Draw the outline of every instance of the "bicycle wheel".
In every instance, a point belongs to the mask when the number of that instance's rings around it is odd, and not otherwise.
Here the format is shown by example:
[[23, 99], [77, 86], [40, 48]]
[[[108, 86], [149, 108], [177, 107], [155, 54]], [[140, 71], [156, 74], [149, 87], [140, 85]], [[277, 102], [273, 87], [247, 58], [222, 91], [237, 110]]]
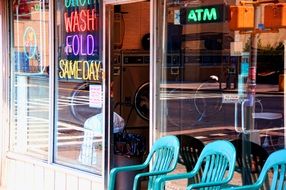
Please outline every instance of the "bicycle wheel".
[[199, 120], [203, 119], [202, 118], [211, 116], [215, 114], [222, 109], [222, 98], [223, 98], [218, 79], [216, 76], [211, 76], [210, 79], [200, 85], [197, 89], [195, 93], [194, 99], [194, 103], [196, 110], [200, 115]]
[[93, 108], [89, 106], [89, 88], [90, 84], [88, 83], [82, 83], [79, 85], [72, 91], [70, 103], [70, 109], [72, 114], [75, 119], [82, 123], [84, 123], [88, 118], [97, 114], [101, 113], [101, 109], [99, 108]]
[[184, 90], [177, 88], [175, 88], [170, 90], [166, 90], [165, 92], [161, 92], [162, 95], [163, 93], [163, 97], [161, 97], [164, 101], [164, 115], [166, 116], [167, 122], [168, 127], [186, 127], [186, 126], [190, 127], [190, 124], [195, 122], [197, 118], [193, 117], [197, 114], [193, 105], [193, 100], [194, 94], [192, 91]]

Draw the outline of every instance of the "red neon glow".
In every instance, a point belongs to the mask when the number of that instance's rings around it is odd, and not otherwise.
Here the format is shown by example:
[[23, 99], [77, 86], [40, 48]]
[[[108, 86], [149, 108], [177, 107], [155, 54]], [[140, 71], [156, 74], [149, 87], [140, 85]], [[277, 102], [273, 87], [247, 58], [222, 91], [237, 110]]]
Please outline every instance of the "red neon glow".
[[71, 12], [69, 17], [68, 13], [64, 13], [64, 17], [65, 23], [66, 32], [80, 32], [93, 31], [97, 31], [98, 29], [98, 18], [97, 18], [95, 9], [89, 10], [88, 9], [84, 9], [80, 11], [81, 12], [75, 11]]

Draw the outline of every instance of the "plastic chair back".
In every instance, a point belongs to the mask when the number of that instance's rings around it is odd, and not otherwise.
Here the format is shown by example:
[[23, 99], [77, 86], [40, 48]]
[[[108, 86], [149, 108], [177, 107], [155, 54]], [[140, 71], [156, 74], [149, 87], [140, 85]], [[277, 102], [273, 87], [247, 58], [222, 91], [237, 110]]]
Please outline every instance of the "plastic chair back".
[[[150, 171], [151, 174], [158, 171], [164, 171], [168, 173], [174, 170], [176, 166], [178, 159], [180, 145], [178, 140], [177, 137], [173, 136], [166, 136], [157, 140], [153, 146], [146, 160], [149, 163], [152, 159], [152, 167]], [[156, 180], [157, 176], [152, 176], [154, 177], [149, 177], [148, 189], [152, 189], [155, 180]]]
[[228, 183], [232, 178], [234, 173], [235, 165], [236, 152], [234, 147], [229, 141], [221, 140], [217, 140], [206, 145], [201, 153], [195, 166], [193, 170], [189, 172], [185, 173], [181, 173], [171, 174], [163, 176], [157, 178], [154, 186], [155, 190], [161, 190], [165, 182], [173, 180], [185, 179], [194, 178], [198, 174], [202, 168], [202, 176], [199, 182], [190, 184], [187, 188], [188, 190], [193, 189], [215, 190], [220, 188]]
[[[240, 139], [237, 139], [230, 142], [234, 145], [234, 146], [236, 150], [236, 164], [237, 162], [236, 171], [240, 173], [241, 173], [242, 181], [244, 185], [252, 184], [256, 182], [267, 159], [269, 155], [265, 149], [261, 146], [253, 142]], [[269, 182], [268, 177], [267, 177], [262, 188], [263, 189], [268, 190], [269, 188]]]
[[[203, 173], [200, 182], [201, 183], [211, 184], [215, 182], [219, 182], [223, 184], [227, 183], [231, 180], [234, 173], [236, 157], [236, 152], [234, 147], [230, 142], [223, 140], [217, 140], [206, 145], [201, 154], [196, 165], [195, 166], [194, 171], [198, 171], [202, 166], [203, 170]], [[192, 188], [196, 186], [196, 184], [192, 184], [188, 186], [188, 188]], [[208, 187], [210, 188], [205, 188], [208, 189], [218, 189], [221, 187]]]
[[285, 190], [286, 188], [286, 178], [285, 174], [286, 166], [286, 149], [283, 149], [275, 152], [274, 152], [268, 157], [259, 177], [257, 181], [257, 184], [259, 184], [260, 188], [266, 178], [267, 176], [268, 171], [272, 170], [273, 172], [270, 190]]
[[[116, 175], [120, 172], [140, 171], [148, 167], [152, 160], [152, 166], [149, 172], [145, 172], [143, 171], [135, 176], [133, 186], [133, 190], [135, 190], [139, 187], [140, 178], [147, 177], [149, 176], [148, 189], [153, 189], [154, 182], [158, 176], [162, 176], [167, 174], [175, 169], [177, 163], [179, 152], [179, 148], [180, 146], [178, 138], [175, 136], [164, 136], [157, 140], [153, 145], [144, 163], [142, 164], [127, 166], [113, 168], [110, 173], [110, 176], [108, 190], [114, 190], [115, 188]], [[129, 178], [125, 180], [130, 180]]]
[[286, 176], [285, 172], [286, 168], [286, 149], [283, 149], [272, 153], [267, 159], [263, 167], [258, 179], [254, 184], [235, 187], [224, 189], [227, 190], [250, 190], [261, 189], [264, 183], [268, 176], [270, 177], [269, 181], [271, 182], [269, 187], [268, 190], [285, 190], [286, 188]]
[[[180, 147], [179, 158], [178, 162], [184, 165], [186, 169], [187, 172], [189, 172], [193, 170], [204, 147], [204, 146], [203, 142], [196, 138], [191, 136], [185, 135], [179, 135], [177, 136], [178, 138], [180, 143]], [[188, 178], [188, 184], [194, 183], [198, 183], [202, 175], [202, 170], [200, 170], [198, 174], [193, 178]]]

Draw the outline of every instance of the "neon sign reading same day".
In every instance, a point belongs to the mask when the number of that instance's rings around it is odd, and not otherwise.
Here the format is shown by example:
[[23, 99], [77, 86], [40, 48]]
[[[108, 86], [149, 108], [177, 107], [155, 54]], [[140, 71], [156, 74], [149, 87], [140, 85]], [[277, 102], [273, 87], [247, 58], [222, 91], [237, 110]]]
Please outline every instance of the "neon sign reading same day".
[[[82, 56], [95, 56], [95, 52], [98, 52], [98, 38], [98, 34], [99, 29], [98, 22], [98, 14], [96, 8], [92, 8], [94, 4], [94, 0], [65, 0], [65, 6], [68, 11], [64, 13], [64, 21], [66, 34], [65, 39], [65, 48], [64, 52], [67, 57]], [[60, 78], [68, 78], [90, 80], [99, 80], [99, 77], [101, 65], [101, 61], [97, 60], [82, 60], [64, 59], [59, 60], [59, 66], [60, 70], [59, 75]], [[84, 7], [88, 6], [88, 8]]]

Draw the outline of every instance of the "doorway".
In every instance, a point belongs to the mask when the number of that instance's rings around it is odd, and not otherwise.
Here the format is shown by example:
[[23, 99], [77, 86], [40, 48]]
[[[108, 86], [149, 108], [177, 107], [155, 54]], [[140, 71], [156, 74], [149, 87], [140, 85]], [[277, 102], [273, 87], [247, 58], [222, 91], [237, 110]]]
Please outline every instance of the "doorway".
[[[149, 148], [149, 104], [150, 60], [150, 1], [137, 2], [132, 1], [122, 4], [116, 4], [106, 5], [107, 18], [108, 28], [107, 26], [108, 54], [108, 63], [110, 68], [108, 73], [110, 84], [110, 110], [112, 110], [110, 116], [110, 123], [113, 124], [113, 130], [110, 135], [111, 139], [110, 152], [110, 169], [114, 167], [138, 164], [143, 162], [145, 154]], [[132, 189], [133, 180], [126, 180], [135, 176], [136, 173], [121, 174], [117, 178], [117, 188], [125, 189]], [[133, 137], [139, 141], [139, 146], [133, 147]], [[126, 139], [126, 133], [130, 138]]]

